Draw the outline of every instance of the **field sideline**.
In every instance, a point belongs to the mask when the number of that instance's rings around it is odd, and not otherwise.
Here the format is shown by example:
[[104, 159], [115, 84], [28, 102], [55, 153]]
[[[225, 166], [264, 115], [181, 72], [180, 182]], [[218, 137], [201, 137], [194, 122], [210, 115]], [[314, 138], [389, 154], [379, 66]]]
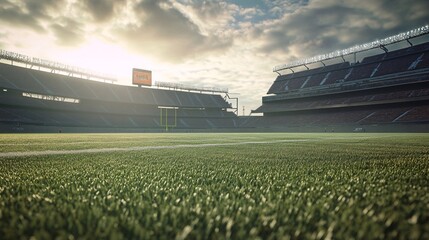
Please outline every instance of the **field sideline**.
[[[205, 134], [187, 134], [161, 135], [157, 134], [135, 135], [126, 135], [122, 134], [108, 135], [104, 134], [88, 135], [84, 137], [96, 138], [95, 142], [85, 139], [81, 139], [82, 135], [70, 134], [72, 135], [60, 135], [48, 137], [35, 134], [37, 135], [27, 135], [33, 139], [41, 138], [36, 142], [30, 142], [20, 143], [16, 136], [10, 135], [11, 139], [4, 139], [4, 141], [0, 141], [0, 146], [4, 147], [0, 152], [0, 157], [25, 157], [43, 155], [77, 154], [84, 153], [98, 153], [124, 151], [135, 151], [154, 150], [184, 148], [201, 148], [255, 144], [269, 144], [299, 142], [314, 142], [332, 140], [350, 139], [350, 136], [324, 136], [308, 135], [306, 138], [305, 135], [270, 134], [271, 135], [261, 134], [256, 135], [248, 134], [213, 134], [211, 138], [207, 138]], [[353, 139], [382, 138], [383, 136], [353, 136]], [[112, 143], [118, 147], [105, 147], [112, 146]], [[27, 139], [26, 135], [19, 137]], [[118, 139], [113, 142], [112, 139]]]
[[314, 238], [320, 239], [343, 238], [373, 239], [378, 238], [405, 239], [429, 239], [429, 134], [402, 134], [336, 133], [314, 134], [275, 133], [200, 133], [191, 134], [0, 134], [0, 235], [5, 239], [30, 238], [102, 238], [201, 239]]
[[[334, 133], [320, 134], [302, 133], [298, 134], [294, 133], [191, 133], [176, 133], [172, 134], [158, 133], [134, 134], [135, 133], [123, 134], [92, 134], [88, 133], [82, 134], [70, 134], [0, 134], [0, 153], [13, 152], [46, 151], [71, 150], [114, 148], [124, 148], [179, 145], [184, 144], [190, 145], [205, 144], [226, 144], [230, 143], [235, 144], [243, 142], [250, 142], [254, 141], [259, 142], [292, 141], [311, 141], [334, 140], [346, 140], [376, 138], [386, 138], [398, 136], [404, 137], [404, 134], [362, 134], [357, 133], [351, 134]], [[427, 136], [424, 134], [407, 134], [406, 137], [419, 136]]]

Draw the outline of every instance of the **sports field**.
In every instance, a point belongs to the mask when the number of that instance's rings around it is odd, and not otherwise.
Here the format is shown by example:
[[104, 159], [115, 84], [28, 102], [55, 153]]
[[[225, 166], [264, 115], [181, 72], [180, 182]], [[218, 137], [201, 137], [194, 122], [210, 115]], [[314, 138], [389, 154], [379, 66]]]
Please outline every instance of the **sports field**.
[[34, 134], [0, 135], [0, 239], [34, 238], [38, 239], [57, 238], [168, 239], [305, 239], [429, 239], [429, 134], [291, 134], [287, 133], [265, 134], [221, 134], [205, 133], [201, 134]]

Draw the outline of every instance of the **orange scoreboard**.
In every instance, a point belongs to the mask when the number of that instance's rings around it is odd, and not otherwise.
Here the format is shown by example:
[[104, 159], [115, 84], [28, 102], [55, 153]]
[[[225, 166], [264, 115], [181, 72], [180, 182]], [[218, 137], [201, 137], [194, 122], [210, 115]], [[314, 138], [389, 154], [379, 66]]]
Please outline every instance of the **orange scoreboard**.
[[132, 81], [134, 85], [139, 85], [152, 86], [152, 71], [134, 68], [133, 67], [132, 74]]

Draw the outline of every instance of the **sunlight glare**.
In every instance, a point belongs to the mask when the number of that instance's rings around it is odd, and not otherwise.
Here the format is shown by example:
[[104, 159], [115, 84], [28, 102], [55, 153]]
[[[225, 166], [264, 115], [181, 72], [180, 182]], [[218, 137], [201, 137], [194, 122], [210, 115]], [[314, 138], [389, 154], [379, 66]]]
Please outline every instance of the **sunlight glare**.
[[106, 42], [99, 39], [92, 39], [79, 48], [68, 50], [64, 57], [68, 64], [90, 70], [99, 73], [107, 74], [116, 78], [120, 84], [131, 84], [131, 72], [133, 68], [153, 69], [155, 66], [154, 62], [139, 56], [135, 55], [120, 47]]

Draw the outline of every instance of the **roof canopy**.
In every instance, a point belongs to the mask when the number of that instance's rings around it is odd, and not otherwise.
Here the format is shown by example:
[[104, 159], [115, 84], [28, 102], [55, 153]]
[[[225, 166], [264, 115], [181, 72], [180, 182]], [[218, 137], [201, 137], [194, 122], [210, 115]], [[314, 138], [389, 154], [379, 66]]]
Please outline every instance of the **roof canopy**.
[[371, 42], [358, 45], [345, 49], [341, 50], [337, 50], [330, 53], [324, 54], [319, 55], [308, 58], [295, 61], [287, 64], [275, 66], [272, 72], [278, 72], [282, 70], [285, 70], [309, 64], [315, 63], [348, 55], [377, 48], [384, 48], [384, 46], [392, 44], [406, 40], [424, 35], [429, 33], [429, 24], [406, 32], [404, 32], [379, 40], [376, 40]]

